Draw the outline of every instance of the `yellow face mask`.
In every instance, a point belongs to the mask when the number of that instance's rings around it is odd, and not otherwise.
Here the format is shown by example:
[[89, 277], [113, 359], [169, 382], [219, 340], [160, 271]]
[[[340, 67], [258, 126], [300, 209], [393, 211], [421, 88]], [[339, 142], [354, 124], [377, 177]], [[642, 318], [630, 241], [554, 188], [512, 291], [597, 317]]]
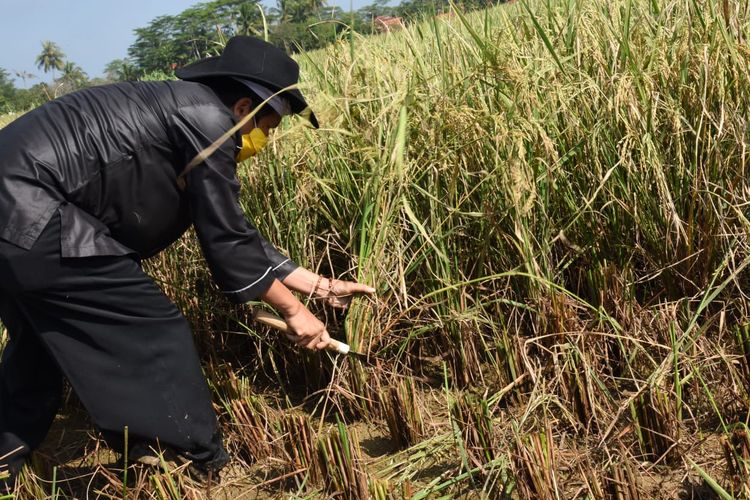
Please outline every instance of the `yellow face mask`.
[[268, 138], [262, 129], [256, 127], [251, 130], [250, 133], [242, 135], [242, 148], [236, 156], [236, 161], [241, 162], [255, 155], [267, 145]]

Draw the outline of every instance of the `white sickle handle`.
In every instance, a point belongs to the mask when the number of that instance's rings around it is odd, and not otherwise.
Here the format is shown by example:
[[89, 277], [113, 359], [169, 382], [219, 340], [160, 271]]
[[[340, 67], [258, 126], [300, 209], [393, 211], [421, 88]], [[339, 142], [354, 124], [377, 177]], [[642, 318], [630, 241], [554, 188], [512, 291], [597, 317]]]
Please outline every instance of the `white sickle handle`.
[[[261, 309], [255, 309], [254, 315], [254, 319], [259, 322], [285, 333], [289, 332], [289, 328], [286, 322], [280, 317]], [[331, 338], [326, 348], [327, 349], [345, 355], [349, 353], [350, 349], [349, 345]]]

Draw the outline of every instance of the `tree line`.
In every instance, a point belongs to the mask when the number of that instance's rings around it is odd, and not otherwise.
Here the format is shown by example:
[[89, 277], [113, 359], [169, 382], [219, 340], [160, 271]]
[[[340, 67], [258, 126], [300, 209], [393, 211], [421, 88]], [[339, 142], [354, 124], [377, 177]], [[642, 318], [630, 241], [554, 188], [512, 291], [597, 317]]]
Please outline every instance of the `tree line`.
[[[47, 100], [80, 88], [105, 83], [150, 78], [169, 78], [175, 69], [207, 55], [217, 54], [226, 39], [235, 35], [251, 35], [268, 38], [270, 42], [291, 52], [321, 48], [354, 31], [363, 34], [375, 32], [375, 19], [379, 16], [399, 16], [407, 23], [428, 15], [433, 15], [450, 10], [450, 0], [403, 0], [398, 6], [388, 6], [388, 0], [376, 0], [354, 12], [345, 12], [341, 8], [328, 6], [324, 0], [277, 0], [276, 7], [266, 8], [257, 0], [214, 0], [194, 5], [176, 15], [166, 15], [155, 18], [146, 26], [134, 30], [136, 37], [125, 58], [116, 59], [108, 63], [103, 77], [92, 79], [75, 63], [68, 60], [59, 46], [51, 41], [42, 42], [42, 50], [36, 60], [37, 67], [45, 73], [52, 72], [52, 84], [38, 83], [26, 88], [36, 75], [18, 70], [12, 74], [0, 67], [0, 113], [27, 110]], [[453, 4], [464, 10], [484, 8], [507, 0], [457, 0]], [[23, 89], [16, 88], [12, 76], [23, 80]]]
[[[25, 111], [59, 95], [88, 86], [105, 83], [109, 80], [100, 78], [90, 79], [80, 66], [74, 62], [67, 59], [61, 48], [55, 43], [51, 41], [43, 41], [42, 49], [35, 61], [37, 68], [46, 73], [52, 73], [52, 83], [48, 84], [41, 82], [27, 88], [27, 84], [36, 79], [37, 75], [24, 71], [16, 70], [12, 74], [4, 68], [0, 68], [0, 113], [6, 113], [16, 111]], [[23, 88], [17, 88], [13, 80], [14, 76], [23, 82]]]

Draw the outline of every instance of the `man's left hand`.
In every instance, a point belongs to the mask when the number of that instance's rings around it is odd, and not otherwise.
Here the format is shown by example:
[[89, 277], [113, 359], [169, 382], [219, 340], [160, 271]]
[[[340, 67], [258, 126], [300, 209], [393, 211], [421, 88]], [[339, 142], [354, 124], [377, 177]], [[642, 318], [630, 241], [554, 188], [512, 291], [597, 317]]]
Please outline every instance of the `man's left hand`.
[[316, 298], [323, 299], [331, 306], [338, 309], [344, 309], [348, 307], [351, 302], [352, 298], [358, 295], [370, 295], [374, 294], [376, 290], [372, 287], [367, 285], [355, 282], [333, 279], [323, 278], [315, 292]]

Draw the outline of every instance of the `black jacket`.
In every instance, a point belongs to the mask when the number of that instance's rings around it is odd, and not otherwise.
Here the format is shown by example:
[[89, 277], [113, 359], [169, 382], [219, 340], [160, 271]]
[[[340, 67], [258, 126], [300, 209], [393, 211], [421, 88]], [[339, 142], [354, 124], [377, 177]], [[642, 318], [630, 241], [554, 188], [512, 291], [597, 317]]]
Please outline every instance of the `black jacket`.
[[230, 112], [208, 87], [188, 81], [125, 83], [96, 87], [66, 95], [25, 114], [0, 131], [0, 238], [26, 249], [31, 247], [55, 211], [60, 210], [62, 222], [61, 256], [68, 257], [138, 254], [142, 259], [156, 254], [179, 238], [191, 224], [195, 227], [204, 254], [217, 284], [235, 303], [252, 300], [267, 289], [274, 278], [282, 279], [298, 266], [274, 249], [245, 218], [238, 201], [240, 186], [236, 176], [235, 156], [241, 141], [239, 134], [224, 143], [214, 154], [186, 175], [187, 187], [182, 191], [175, 180], [192, 158], [237, 123]]

